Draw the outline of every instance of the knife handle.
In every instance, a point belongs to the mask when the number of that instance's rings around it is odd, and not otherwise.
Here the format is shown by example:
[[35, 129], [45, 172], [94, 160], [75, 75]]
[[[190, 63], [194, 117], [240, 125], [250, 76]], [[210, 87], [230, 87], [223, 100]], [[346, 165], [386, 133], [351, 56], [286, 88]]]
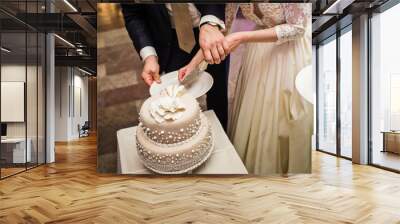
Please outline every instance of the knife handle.
[[207, 69], [208, 63], [204, 60], [198, 65], [198, 69], [201, 71], [205, 71]]

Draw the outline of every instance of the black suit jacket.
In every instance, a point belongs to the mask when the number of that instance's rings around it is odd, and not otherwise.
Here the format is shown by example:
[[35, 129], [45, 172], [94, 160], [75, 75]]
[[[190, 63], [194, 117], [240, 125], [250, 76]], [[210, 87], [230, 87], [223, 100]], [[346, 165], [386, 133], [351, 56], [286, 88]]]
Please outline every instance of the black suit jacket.
[[[164, 4], [121, 4], [125, 22], [126, 28], [134, 44], [135, 49], [138, 53], [143, 48], [147, 46], [152, 46], [155, 48], [159, 58], [160, 71], [165, 71], [166, 65], [171, 49], [171, 44], [174, 38], [176, 39], [175, 31], [171, 27], [170, 18], [167, 10]], [[198, 9], [202, 16], [207, 15], [213, 15], [224, 21], [225, 13], [225, 4], [195, 4], [196, 8]], [[195, 47], [192, 54], [199, 48]], [[198, 35], [196, 35], [196, 41], [198, 41]]]

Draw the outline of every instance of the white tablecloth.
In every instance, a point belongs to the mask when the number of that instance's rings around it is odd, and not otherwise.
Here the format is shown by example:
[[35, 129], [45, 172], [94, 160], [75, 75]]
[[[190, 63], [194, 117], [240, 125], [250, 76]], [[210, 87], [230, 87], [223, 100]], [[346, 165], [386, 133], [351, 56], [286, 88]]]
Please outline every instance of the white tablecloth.
[[[193, 171], [194, 174], [249, 174], [233, 146], [229, 140], [215, 114], [212, 110], [205, 111], [205, 115], [211, 123], [215, 139], [215, 144], [213, 152], [208, 160], [198, 168]], [[152, 172], [145, 167], [141, 162], [136, 151], [136, 126], [117, 131], [118, 151], [118, 172], [124, 174], [151, 174]]]

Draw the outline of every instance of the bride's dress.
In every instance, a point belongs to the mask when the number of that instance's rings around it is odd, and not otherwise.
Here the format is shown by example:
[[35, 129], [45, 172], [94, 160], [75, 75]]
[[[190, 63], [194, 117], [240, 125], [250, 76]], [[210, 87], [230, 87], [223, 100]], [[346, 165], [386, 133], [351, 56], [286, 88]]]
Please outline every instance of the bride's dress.
[[229, 27], [235, 17], [237, 10], [241, 9], [243, 16], [257, 24], [257, 29], [274, 28], [278, 37], [278, 41], [274, 43], [247, 43], [238, 77], [230, 118], [228, 130], [229, 135], [238, 153], [250, 173], [257, 174], [266, 174], [286, 172], [293, 173], [306, 173], [311, 172], [311, 138], [313, 131], [313, 106], [301, 96], [295, 86], [296, 76], [301, 69], [311, 63], [311, 4], [305, 3], [261, 3], [257, 4], [245, 3], [237, 4], [233, 3], [226, 6], [226, 22]]

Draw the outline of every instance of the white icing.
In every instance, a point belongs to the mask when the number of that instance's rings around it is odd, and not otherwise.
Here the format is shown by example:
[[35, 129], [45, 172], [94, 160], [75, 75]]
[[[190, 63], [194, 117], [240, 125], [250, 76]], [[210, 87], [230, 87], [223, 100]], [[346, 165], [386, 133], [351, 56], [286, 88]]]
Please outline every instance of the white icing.
[[170, 85], [166, 87], [166, 88], [161, 91], [161, 95], [163, 96], [178, 97], [179, 97], [183, 95], [185, 91], [185, 87], [183, 85], [173, 84], [175, 85]]
[[183, 85], [170, 85], [162, 91], [161, 97], [154, 101], [150, 105], [150, 113], [157, 123], [162, 123], [167, 120], [171, 121], [178, 120], [183, 114], [185, 110], [185, 106], [183, 102], [182, 102], [180, 98], [183, 94], [185, 89]]

